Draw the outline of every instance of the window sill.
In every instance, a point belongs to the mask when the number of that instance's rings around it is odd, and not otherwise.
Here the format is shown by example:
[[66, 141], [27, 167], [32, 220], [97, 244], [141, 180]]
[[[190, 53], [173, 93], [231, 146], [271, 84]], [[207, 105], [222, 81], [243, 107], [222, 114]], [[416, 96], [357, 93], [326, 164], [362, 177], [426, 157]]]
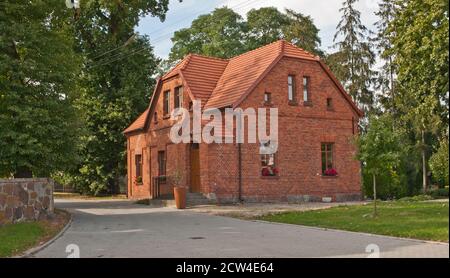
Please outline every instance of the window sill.
[[311, 101], [306, 101], [302, 104], [305, 106], [312, 107], [313, 105]]
[[170, 115], [167, 115], [163, 116], [164, 121], [165, 119], [169, 119], [170, 117]]
[[262, 180], [263, 179], [279, 179], [279, 175], [275, 175], [277, 176], [260, 176]]
[[288, 104], [292, 106], [298, 106], [298, 102], [294, 101], [289, 101]]
[[338, 175], [334, 176], [321, 175], [321, 177], [327, 179], [332, 179], [340, 177]]
[[269, 102], [263, 102], [262, 105], [266, 107], [273, 107], [273, 103]]

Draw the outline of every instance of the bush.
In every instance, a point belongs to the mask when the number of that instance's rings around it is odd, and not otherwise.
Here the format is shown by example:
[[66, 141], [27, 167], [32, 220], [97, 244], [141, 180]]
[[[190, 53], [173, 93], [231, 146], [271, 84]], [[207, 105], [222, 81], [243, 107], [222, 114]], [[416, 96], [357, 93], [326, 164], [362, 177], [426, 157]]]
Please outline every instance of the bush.
[[431, 197], [435, 199], [438, 198], [448, 198], [449, 196], [449, 189], [447, 185], [445, 188], [441, 188], [434, 190], [429, 193]]
[[440, 141], [439, 147], [436, 151], [430, 158], [429, 164], [432, 171], [433, 179], [436, 182], [440, 185], [449, 185], [449, 144], [448, 139], [445, 138]]
[[414, 202], [423, 201], [432, 200], [433, 198], [431, 196], [427, 195], [415, 195], [417, 196], [409, 197], [405, 197], [398, 200], [398, 201], [407, 202]]

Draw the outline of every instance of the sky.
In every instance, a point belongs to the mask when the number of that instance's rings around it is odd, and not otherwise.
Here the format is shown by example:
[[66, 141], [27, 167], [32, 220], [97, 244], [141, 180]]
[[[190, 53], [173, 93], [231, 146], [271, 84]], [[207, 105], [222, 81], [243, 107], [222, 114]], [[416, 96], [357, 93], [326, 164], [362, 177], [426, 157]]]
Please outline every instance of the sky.
[[[245, 14], [250, 10], [254, 8], [267, 7], [275, 7], [281, 11], [288, 8], [312, 17], [316, 26], [320, 29], [319, 35], [322, 41], [321, 48], [327, 52], [331, 50], [330, 48], [333, 44], [333, 37], [335, 33], [337, 25], [341, 17], [339, 9], [342, 5], [343, 0], [184, 0], [181, 3], [176, 0], [170, 0], [169, 10], [166, 16], [166, 20], [162, 22], [157, 18], [149, 16], [141, 18], [139, 25], [136, 29], [137, 33], [148, 35], [151, 43], [154, 47], [155, 54], [164, 59], [168, 57], [172, 43], [170, 39], [175, 31], [190, 26], [192, 21], [202, 14], [208, 13], [219, 7], [227, 6], [245, 18]], [[374, 13], [377, 9], [378, 4], [378, 0], [359, 0], [356, 7], [361, 13], [361, 20], [363, 24], [370, 29], [374, 29], [373, 24], [378, 20]]]

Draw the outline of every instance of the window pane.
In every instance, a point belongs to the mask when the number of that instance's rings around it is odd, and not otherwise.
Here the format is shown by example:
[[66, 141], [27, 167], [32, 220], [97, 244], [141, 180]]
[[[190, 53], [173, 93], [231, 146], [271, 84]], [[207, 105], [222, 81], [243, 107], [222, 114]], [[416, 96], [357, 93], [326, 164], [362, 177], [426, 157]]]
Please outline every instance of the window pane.
[[326, 159], [326, 152], [322, 152], [322, 173], [324, 173], [325, 172], [327, 168], [326, 167], [327, 164]]
[[175, 96], [174, 103], [174, 108], [178, 108], [182, 107], [183, 101], [183, 91], [182, 87], [179, 87], [175, 88], [175, 93], [174, 98]]
[[164, 151], [160, 151], [159, 153], [158, 151], [158, 159], [159, 173], [157, 173], [161, 176], [164, 176], [165, 174], [165, 162], [166, 164], [165, 157], [165, 153]]
[[290, 75], [288, 77], [288, 99], [289, 101], [293, 101], [294, 99], [295, 81], [295, 80], [294, 76]]
[[309, 78], [307, 77], [303, 77], [303, 95], [304, 101], [309, 101]]
[[136, 155], [135, 158], [135, 164], [136, 170], [135, 168], [136, 173], [136, 177], [140, 177], [141, 175], [141, 168], [142, 162], [141, 163], [142, 158], [141, 155]]
[[163, 98], [164, 103], [163, 104], [164, 114], [169, 114], [170, 98], [170, 91], [166, 91], [164, 94], [164, 100]]

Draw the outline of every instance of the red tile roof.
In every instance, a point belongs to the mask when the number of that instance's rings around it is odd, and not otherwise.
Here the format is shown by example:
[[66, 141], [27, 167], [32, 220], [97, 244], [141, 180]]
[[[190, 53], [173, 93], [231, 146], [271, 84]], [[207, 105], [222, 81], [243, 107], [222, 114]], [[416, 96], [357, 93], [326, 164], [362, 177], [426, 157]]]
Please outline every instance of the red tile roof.
[[193, 97], [197, 100], [201, 100], [203, 105], [207, 102], [216, 86], [218, 81], [222, 75], [229, 62], [227, 60], [202, 56], [201, 55], [191, 54], [189, 59], [184, 68], [180, 69], [181, 73], [189, 87], [189, 89]]
[[[172, 69], [162, 76], [161, 81], [169, 79], [180, 74], [185, 85], [185, 89], [192, 98], [202, 101], [202, 105], [205, 109], [210, 108], [234, 107], [238, 106], [279, 60], [283, 57], [290, 57], [314, 61], [318, 62], [330, 77], [333, 81], [339, 90], [359, 115], [363, 115], [351, 99], [337, 79], [323, 62], [316, 56], [284, 40], [280, 40], [275, 42], [229, 59], [223, 59], [204, 56], [196, 54], [189, 54]], [[149, 110], [147, 109], [133, 124], [124, 131], [125, 133], [144, 128]]]
[[149, 108], [148, 108], [129, 126], [126, 130], [125, 128], [124, 133], [127, 133], [138, 130], [142, 130], [145, 126], [145, 125], [149, 110]]

